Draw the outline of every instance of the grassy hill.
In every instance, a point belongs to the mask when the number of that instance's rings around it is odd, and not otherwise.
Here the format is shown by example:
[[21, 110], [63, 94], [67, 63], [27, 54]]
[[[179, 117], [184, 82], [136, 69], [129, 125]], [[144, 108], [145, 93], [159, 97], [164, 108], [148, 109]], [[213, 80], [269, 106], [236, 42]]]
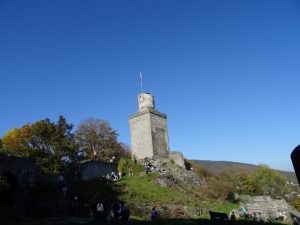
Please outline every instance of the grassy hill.
[[[177, 179], [175, 175], [170, 173], [162, 174], [155, 173], [145, 174], [141, 165], [129, 163], [130, 164], [123, 163], [134, 169], [134, 176], [126, 176], [117, 181], [111, 182], [102, 179], [89, 181], [69, 183], [68, 196], [62, 200], [69, 204], [76, 195], [80, 198], [81, 210], [80, 216], [85, 217], [89, 217], [89, 208], [100, 200], [111, 203], [122, 200], [126, 202], [130, 208], [133, 220], [131, 224], [146, 224], [152, 207], [156, 207], [159, 212], [161, 221], [158, 224], [210, 224], [208, 213], [208, 211], [214, 211], [223, 212], [228, 214], [231, 210], [239, 207], [239, 204], [228, 201], [222, 194], [227, 187], [222, 181], [213, 177], [207, 178], [208, 182], [204, 185], [197, 185], [187, 182], [183, 182]], [[31, 201], [35, 205], [34, 212], [39, 214], [43, 218], [52, 214], [48, 211], [53, 211], [53, 215], [60, 213], [59, 208], [62, 204], [61, 193], [59, 193], [56, 186], [51, 187], [49, 186], [39, 186], [33, 189], [30, 197]], [[201, 166], [205, 167], [215, 173], [219, 170], [223, 170], [224, 168], [243, 167], [249, 170], [255, 170], [256, 166], [249, 164], [226, 162], [204, 161], [198, 161]], [[12, 221], [13, 216], [8, 217], [7, 209], [2, 212], [0, 207], [0, 215], [7, 215], [7, 221]], [[162, 185], [159, 180], [166, 181], [166, 185]], [[66, 209], [70, 209], [67, 205], [71, 205], [66, 203]], [[70, 213], [70, 211], [64, 211], [64, 213]], [[15, 215], [11, 213], [8, 215]], [[18, 224], [17, 222], [11, 224]]]
[[[230, 172], [230, 171], [238, 169], [242, 169], [248, 172], [251, 172], [257, 169], [257, 166], [252, 164], [236, 162], [226, 161], [221, 161], [203, 160], [192, 160], [212, 173], [217, 175], [224, 171]], [[282, 174], [286, 177], [288, 181], [291, 181], [295, 183], [298, 183], [295, 173], [286, 171], [276, 170], [278, 172]]]
[[233, 209], [238, 207], [238, 204], [230, 203], [217, 200], [204, 200], [200, 195], [199, 188], [186, 183], [176, 183], [176, 182], [169, 187], [162, 187], [156, 183], [156, 179], [165, 175], [160, 175], [156, 173], [151, 174], [142, 174], [131, 177], [125, 177], [115, 184], [120, 188], [120, 199], [121, 199], [128, 203], [134, 215], [146, 219], [151, 210], [152, 207], [156, 207], [162, 214], [161, 216], [165, 218], [184, 218], [197, 217], [201, 215], [208, 218], [207, 212], [208, 210], [217, 211], [228, 213]]

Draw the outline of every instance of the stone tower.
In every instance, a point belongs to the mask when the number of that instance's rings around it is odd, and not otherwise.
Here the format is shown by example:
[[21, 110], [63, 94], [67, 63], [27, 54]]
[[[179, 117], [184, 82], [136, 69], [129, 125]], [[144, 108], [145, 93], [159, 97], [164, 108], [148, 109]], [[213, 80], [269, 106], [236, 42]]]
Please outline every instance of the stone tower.
[[146, 157], [151, 158], [169, 158], [169, 145], [167, 125], [167, 116], [164, 114], [159, 112], [155, 109], [154, 98], [151, 94], [147, 93], [140, 93], [138, 96], [138, 112], [135, 114], [129, 117], [131, 140], [132, 153], [136, 159], [142, 159]]

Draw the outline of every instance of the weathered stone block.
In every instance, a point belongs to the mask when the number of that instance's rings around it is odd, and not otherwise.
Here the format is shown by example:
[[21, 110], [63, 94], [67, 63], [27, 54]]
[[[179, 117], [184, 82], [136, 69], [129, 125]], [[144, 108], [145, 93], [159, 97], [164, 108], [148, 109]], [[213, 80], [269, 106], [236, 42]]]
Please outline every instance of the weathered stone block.
[[171, 153], [170, 151], [170, 159], [172, 159], [175, 163], [181, 167], [185, 168], [185, 164], [183, 154], [180, 152], [176, 151], [172, 151]]

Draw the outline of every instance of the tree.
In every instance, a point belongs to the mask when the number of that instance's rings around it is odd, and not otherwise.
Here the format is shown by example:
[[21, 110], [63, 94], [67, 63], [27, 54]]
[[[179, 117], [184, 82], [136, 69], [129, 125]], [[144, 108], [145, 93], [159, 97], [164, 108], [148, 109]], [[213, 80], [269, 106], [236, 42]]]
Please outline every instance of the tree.
[[28, 156], [35, 157], [39, 166], [44, 170], [52, 173], [56, 173], [60, 171], [69, 163], [76, 160], [78, 156], [77, 147], [74, 136], [71, 132], [73, 128], [73, 124], [68, 124], [63, 116], [59, 116], [57, 123], [53, 122], [46, 118], [46, 119], [38, 121], [33, 124], [27, 124], [20, 128], [15, 128], [7, 132], [2, 139], [3, 148], [0, 150], [4, 153], [20, 157]]
[[255, 193], [261, 194], [268, 193], [272, 195], [281, 195], [285, 190], [286, 182], [286, 178], [281, 174], [273, 170], [266, 165], [260, 164], [262, 165], [259, 165], [257, 170], [249, 176], [249, 183], [251, 184], [253, 188]]
[[7, 131], [5, 135], [2, 138], [2, 147], [0, 151], [2, 153], [14, 156], [21, 157], [28, 157], [32, 155], [30, 151], [31, 147], [30, 141], [31, 139], [32, 131], [32, 127], [28, 124], [27, 124], [20, 128], [14, 128], [11, 130]]
[[111, 127], [110, 123], [104, 120], [92, 118], [89, 118], [80, 123], [75, 133], [75, 137], [80, 149], [83, 156], [87, 159], [100, 159], [108, 161], [113, 157], [117, 160], [124, 156], [127, 157], [129, 156], [128, 152], [128, 148], [123, 144], [118, 142], [117, 139], [118, 133]]

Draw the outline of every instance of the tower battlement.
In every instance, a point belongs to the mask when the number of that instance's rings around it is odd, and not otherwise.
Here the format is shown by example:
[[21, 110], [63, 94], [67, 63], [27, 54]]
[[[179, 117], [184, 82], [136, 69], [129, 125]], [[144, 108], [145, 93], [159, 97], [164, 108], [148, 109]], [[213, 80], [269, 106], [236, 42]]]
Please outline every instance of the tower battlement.
[[138, 108], [139, 112], [144, 110], [147, 109], [152, 108], [150, 109], [155, 109], [154, 98], [151, 94], [147, 93], [140, 93], [138, 96]]

